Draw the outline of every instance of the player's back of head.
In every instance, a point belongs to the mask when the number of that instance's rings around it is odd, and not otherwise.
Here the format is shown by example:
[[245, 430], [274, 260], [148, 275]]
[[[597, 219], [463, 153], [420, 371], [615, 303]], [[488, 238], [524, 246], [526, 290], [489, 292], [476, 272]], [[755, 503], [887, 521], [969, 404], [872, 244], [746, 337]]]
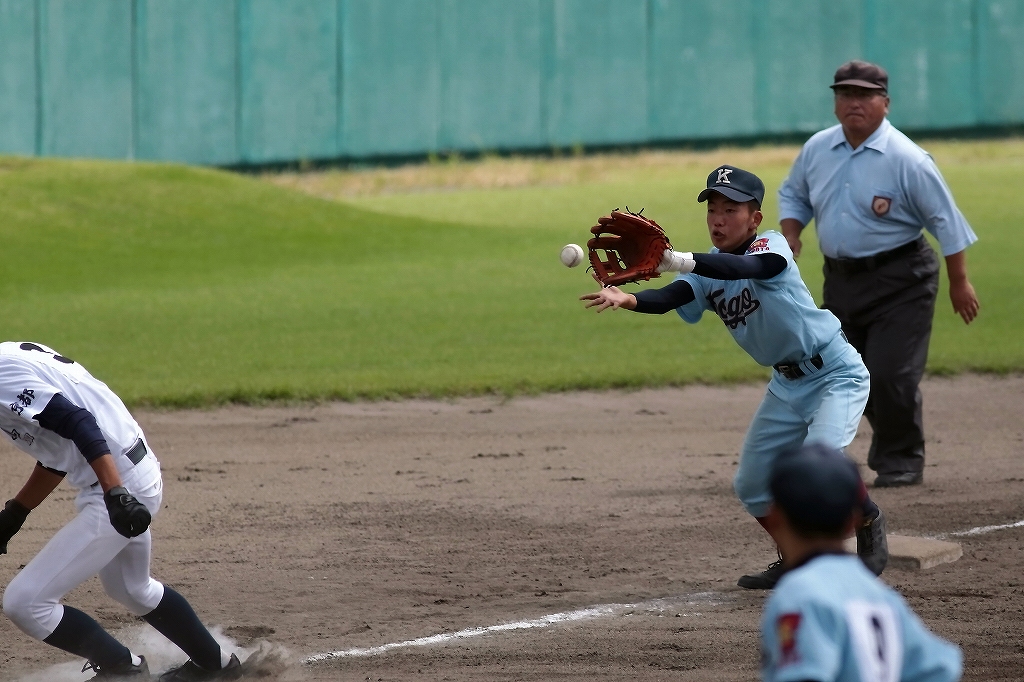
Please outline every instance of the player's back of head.
[[805, 536], [839, 537], [847, 530], [851, 517], [861, 505], [865, 492], [856, 464], [840, 451], [821, 444], [809, 444], [779, 457], [773, 468], [770, 480], [770, 488], [775, 505], [784, 513], [794, 531]]

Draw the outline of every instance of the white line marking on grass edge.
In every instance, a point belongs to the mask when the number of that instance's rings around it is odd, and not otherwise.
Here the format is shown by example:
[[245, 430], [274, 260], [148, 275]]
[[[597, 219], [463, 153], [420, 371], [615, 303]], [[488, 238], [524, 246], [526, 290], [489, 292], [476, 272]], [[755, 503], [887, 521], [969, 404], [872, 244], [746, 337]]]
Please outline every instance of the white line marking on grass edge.
[[1024, 526], [1024, 520], [1005, 524], [976, 527], [965, 531], [959, 531], [942, 534], [937, 537], [961, 537], [985, 534], [998, 530], [1020, 527]]
[[647, 611], [664, 611], [682, 606], [696, 604], [717, 605], [723, 596], [714, 592], [703, 592], [678, 597], [657, 599], [633, 604], [603, 604], [565, 612], [555, 613], [535, 619], [467, 629], [449, 633], [442, 633], [414, 639], [371, 647], [350, 649], [311, 655], [301, 661], [307, 665], [343, 658], [357, 658], [374, 656], [398, 649], [427, 646], [478, 637], [489, 634], [519, 630], [545, 628], [555, 624], [576, 622], [618, 615], [640, 610]]

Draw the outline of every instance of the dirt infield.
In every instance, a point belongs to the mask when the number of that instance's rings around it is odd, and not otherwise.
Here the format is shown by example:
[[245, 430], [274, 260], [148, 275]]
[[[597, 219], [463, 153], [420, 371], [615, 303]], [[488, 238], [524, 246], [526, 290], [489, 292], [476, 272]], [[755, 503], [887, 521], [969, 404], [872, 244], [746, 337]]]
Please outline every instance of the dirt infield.
[[[165, 507], [155, 521], [154, 575], [189, 596], [203, 619], [248, 650], [263, 643], [278, 659], [259, 668], [268, 680], [549, 680], [554, 679], [755, 680], [758, 675], [757, 629], [764, 596], [735, 587], [737, 575], [767, 565], [775, 553], [763, 532], [744, 512], [730, 489], [738, 447], [764, 387], [739, 386], [549, 395], [506, 400], [490, 397], [431, 402], [363, 403], [137, 414], [165, 468]], [[924, 386], [929, 442], [925, 486], [873, 493], [889, 516], [890, 532], [937, 535], [1024, 520], [1024, 377], [928, 379]], [[962, 537], [963, 559], [922, 572], [890, 570], [882, 577], [904, 594], [929, 626], [964, 647], [968, 680], [1020, 680], [1024, 669], [1024, 578], [1021, 573], [1024, 526]], [[28, 639], [4, 618], [0, 622], [0, 679], [74, 680], [81, 662]], [[72, 512], [70, 491], [63, 487], [33, 515], [0, 562], [0, 582], [6, 583]], [[158, 666], [172, 663], [176, 652], [160, 650], [145, 626], [108, 599], [93, 579], [67, 598], [134, 642]], [[3, 500], [13, 495], [32, 467], [29, 459], [6, 444], [0, 450]], [[870, 431], [865, 424], [850, 453], [863, 463]], [[421, 646], [385, 646], [447, 633]], [[307, 656], [333, 652], [347, 654], [305, 665]]]

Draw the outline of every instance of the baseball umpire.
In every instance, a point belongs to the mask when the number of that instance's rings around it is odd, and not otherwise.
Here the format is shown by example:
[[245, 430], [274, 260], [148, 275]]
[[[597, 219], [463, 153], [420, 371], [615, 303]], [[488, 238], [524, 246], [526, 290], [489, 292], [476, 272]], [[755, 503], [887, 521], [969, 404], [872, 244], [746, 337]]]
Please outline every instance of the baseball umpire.
[[888, 122], [888, 75], [882, 67], [860, 60], [843, 64], [834, 74], [835, 113], [840, 123], [809, 138], [778, 192], [781, 228], [796, 256], [801, 252], [800, 231], [813, 217], [821, 250], [825, 257], [823, 304], [840, 319], [845, 334], [861, 354], [871, 374], [871, 391], [865, 413], [874, 431], [867, 464], [878, 473], [873, 485], [888, 488], [922, 483], [925, 452], [920, 383], [925, 368], [938, 286], [939, 261], [922, 234], [924, 229], [937, 238], [945, 258], [953, 310], [969, 324], [978, 314], [979, 302], [967, 274], [965, 249], [977, 240], [931, 157]]
[[189, 655], [190, 661], [159, 676], [165, 682], [235, 679], [243, 672], [238, 657], [222, 650], [182, 595], [150, 577], [151, 542], [150, 521], [162, 504], [162, 481], [159, 462], [150, 449], [143, 432], [119, 398], [106, 385], [89, 374], [82, 365], [41, 344], [25, 342], [0, 342], [0, 427], [15, 445], [37, 461], [24, 487], [0, 510], [0, 554], [7, 553], [7, 546], [32, 511], [65, 479], [79, 491], [75, 503], [78, 514], [52, 537], [42, 550], [13, 578], [3, 594], [3, 611], [25, 634], [87, 660], [86, 668], [95, 670], [94, 679], [149, 679], [148, 663], [113, 638], [92, 617], [60, 602], [64, 595], [97, 573], [107, 594], [146, 621]]
[[761, 626], [763, 682], [954, 682], [961, 678], [962, 664], [960, 649], [930, 633], [896, 592], [873, 576], [859, 560], [844, 553], [843, 538], [859, 524], [864, 487], [855, 465], [839, 451], [816, 444], [780, 456], [773, 469], [770, 485], [774, 501], [767, 517], [790, 567], [765, 605]]
[[[757, 363], [774, 369], [764, 397], [748, 428], [734, 481], [735, 492], [748, 512], [771, 534], [765, 519], [771, 500], [768, 479], [776, 456], [806, 443], [818, 442], [843, 449], [855, 436], [868, 395], [869, 375], [856, 350], [847, 342], [834, 315], [817, 307], [803, 282], [785, 238], [776, 231], [756, 233], [763, 218], [760, 208], [764, 197], [764, 184], [755, 174], [724, 164], [710, 173], [697, 201], [707, 203], [707, 224], [714, 249], [705, 255], [666, 250], [663, 262], [680, 276], [665, 288], [626, 293], [611, 285], [580, 298], [598, 311], [619, 307], [643, 313], [660, 314], [675, 310], [686, 323], [696, 324], [707, 310], [717, 314], [735, 340]], [[875, 575], [882, 573], [888, 558], [884, 515], [864, 492], [862, 525], [857, 529], [858, 554]], [[772, 589], [784, 571], [783, 554], [763, 572], [742, 576], [737, 584], [748, 589]]]

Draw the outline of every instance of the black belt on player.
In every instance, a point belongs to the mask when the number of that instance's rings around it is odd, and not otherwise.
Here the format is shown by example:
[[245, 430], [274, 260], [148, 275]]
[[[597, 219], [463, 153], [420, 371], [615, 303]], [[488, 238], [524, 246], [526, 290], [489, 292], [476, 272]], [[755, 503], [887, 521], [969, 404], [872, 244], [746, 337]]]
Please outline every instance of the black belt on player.
[[[801, 363], [779, 363], [772, 366], [785, 378], [791, 380], [799, 379], [807, 374], [801, 366]], [[823, 366], [823, 360], [820, 354], [817, 354], [807, 361], [812, 364], [815, 368], [820, 370]]]
[[142, 439], [139, 439], [131, 449], [124, 454], [134, 465], [136, 465], [147, 455], [147, 449]]
[[825, 257], [825, 266], [828, 271], [849, 275], [873, 271], [886, 264], [902, 257], [913, 253], [924, 247], [927, 242], [922, 234], [918, 239], [887, 251], [880, 252], [864, 258], [841, 258], [837, 259]]

